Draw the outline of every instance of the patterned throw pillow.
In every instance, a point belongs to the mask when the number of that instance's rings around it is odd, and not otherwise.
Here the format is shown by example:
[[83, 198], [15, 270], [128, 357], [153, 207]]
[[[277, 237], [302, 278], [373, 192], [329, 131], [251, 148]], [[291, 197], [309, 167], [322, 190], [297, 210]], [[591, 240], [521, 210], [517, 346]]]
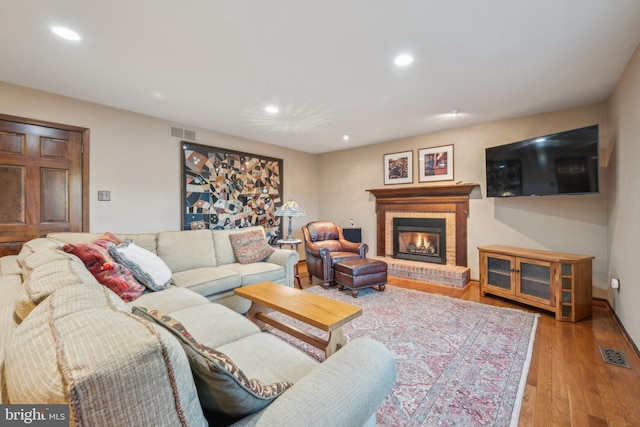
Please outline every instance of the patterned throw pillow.
[[235, 256], [241, 264], [248, 264], [261, 261], [265, 259], [276, 250], [270, 246], [264, 236], [262, 229], [258, 228], [254, 230], [229, 235], [229, 237]]
[[279, 382], [271, 384], [263, 384], [260, 380], [248, 378], [240, 368], [225, 354], [199, 343], [186, 329], [182, 324], [171, 317], [143, 307], [133, 307], [133, 313], [162, 326], [178, 337], [189, 359], [202, 406], [209, 410], [235, 417], [249, 414], [259, 410], [266, 406], [291, 386], [290, 382]]
[[108, 251], [116, 261], [130, 269], [135, 277], [148, 288], [154, 291], [158, 291], [166, 289], [170, 285], [172, 278], [172, 272], [165, 262], [155, 254], [145, 249], [134, 244], [130, 239], [126, 239], [124, 243], [117, 245], [110, 243], [107, 246]]
[[123, 240], [119, 238], [116, 234], [109, 232], [105, 232], [100, 238], [100, 239], [94, 241], [93, 243], [98, 245], [106, 249], [109, 243], [112, 243], [116, 245], [123, 243]]
[[95, 243], [87, 244], [64, 244], [63, 250], [80, 258], [83, 263], [99, 283], [107, 287], [117, 294], [123, 301], [128, 302], [133, 301], [145, 291], [145, 287], [137, 281], [129, 269], [124, 266], [117, 263], [109, 254], [107, 249]]

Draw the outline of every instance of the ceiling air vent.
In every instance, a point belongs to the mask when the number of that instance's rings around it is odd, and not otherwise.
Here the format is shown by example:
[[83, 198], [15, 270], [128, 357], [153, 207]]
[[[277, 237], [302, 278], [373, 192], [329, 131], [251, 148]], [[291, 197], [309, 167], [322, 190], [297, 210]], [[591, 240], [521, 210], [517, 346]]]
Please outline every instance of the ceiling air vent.
[[184, 129], [171, 125], [170, 126], [170, 136], [173, 137], [186, 140], [195, 141], [196, 139], [196, 132], [192, 130]]

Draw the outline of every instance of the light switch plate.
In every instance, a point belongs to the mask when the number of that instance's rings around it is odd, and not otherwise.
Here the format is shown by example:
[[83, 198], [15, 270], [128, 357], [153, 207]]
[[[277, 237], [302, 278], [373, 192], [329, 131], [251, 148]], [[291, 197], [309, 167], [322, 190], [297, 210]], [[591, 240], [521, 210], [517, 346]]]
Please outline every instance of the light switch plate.
[[98, 191], [98, 201], [110, 201], [110, 191]]

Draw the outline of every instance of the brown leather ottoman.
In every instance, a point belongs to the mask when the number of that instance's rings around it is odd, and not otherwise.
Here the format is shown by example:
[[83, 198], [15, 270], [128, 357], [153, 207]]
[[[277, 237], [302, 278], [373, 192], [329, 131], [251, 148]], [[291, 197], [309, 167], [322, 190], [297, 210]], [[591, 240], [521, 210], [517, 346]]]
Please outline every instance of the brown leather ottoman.
[[342, 291], [346, 287], [350, 289], [353, 297], [357, 298], [359, 289], [370, 287], [377, 287], [380, 292], [384, 291], [387, 280], [387, 264], [382, 261], [365, 258], [358, 258], [337, 263], [334, 265], [335, 275], [335, 280], [338, 285], [338, 289]]

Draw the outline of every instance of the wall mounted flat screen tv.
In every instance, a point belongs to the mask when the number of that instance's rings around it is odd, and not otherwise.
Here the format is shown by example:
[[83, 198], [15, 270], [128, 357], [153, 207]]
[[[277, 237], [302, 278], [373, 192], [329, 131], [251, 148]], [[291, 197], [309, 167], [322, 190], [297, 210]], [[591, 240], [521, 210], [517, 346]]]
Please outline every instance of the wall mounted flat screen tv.
[[586, 194], [599, 192], [598, 124], [586, 127], [534, 138], [486, 149], [486, 181], [487, 197], [537, 196], [567, 194]]

